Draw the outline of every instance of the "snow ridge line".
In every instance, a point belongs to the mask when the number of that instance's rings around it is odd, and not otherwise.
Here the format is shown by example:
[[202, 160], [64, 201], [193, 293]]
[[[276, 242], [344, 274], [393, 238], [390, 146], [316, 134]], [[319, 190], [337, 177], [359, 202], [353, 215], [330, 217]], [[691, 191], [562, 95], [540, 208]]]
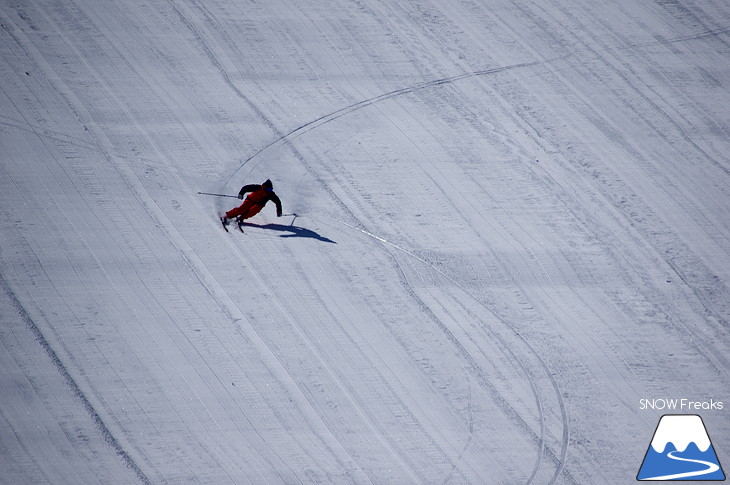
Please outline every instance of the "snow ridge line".
[[100, 432], [104, 441], [113, 448], [116, 454], [121, 457], [124, 464], [131, 469], [142, 483], [148, 484], [152, 483], [128, 453], [124, 449], [111, 432], [86, 395], [82, 390], [63, 362], [48, 341], [41, 330], [12, 289], [4, 276], [0, 272], [0, 289], [9, 299], [14, 309], [32, 333], [36, 340], [51, 360], [54, 366], [61, 375], [66, 384], [85, 409]]
[[[554, 390], [559, 404], [562, 421], [562, 437], [560, 458], [553, 456], [558, 462], [554, 473], [548, 484], [552, 485], [556, 482], [565, 465], [569, 443], [570, 429], [564, 400], [557, 382], [547, 365], [534, 348], [524, 337], [501, 317], [487, 308], [490, 312], [517, 336], [537, 359], [549, 379]], [[390, 246], [427, 265], [446, 278], [480, 304], [484, 306], [479, 299], [451, 277], [428, 261], [409, 250], [387, 240], [368, 231], [323, 213], [320, 214], [334, 221], [356, 230], [386, 245]], [[541, 460], [546, 448], [544, 439], [545, 427], [542, 403], [535, 385], [531, 378], [530, 383], [540, 412], [541, 434], [538, 438], [540, 451], [535, 465], [531, 475], [526, 483], [527, 485], [531, 484], [537, 474]], [[522, 361], [505, 345], [514, 358], [522, 365]], [[524, 369], [528, 377], [529, 373]]]
[[[195, 21], [198, 18], [183, 1], [178, 6], [176, 1], [168, 0], [168, 4], [176, 13], [182, 22], [190, 31], [198, 41], [206, 56], [213, 65], [220, 73], [224, 81], [238, 97], [246, 103], [264, 122], [275, 134], [280, 135], [282, 140], [289, 135], [281, 135], [281, 132], [274, 123], [236, 84], [230, 76], [229, 71], [238, 71], [238, 69], [224, 52], [225, 59], [217, 55], [214, 51], [208, 44], [204, 35], [210, 33], [206, 27], [197, 21], [198, 28]], [[204, 6], [196, 4], [200, 10], [204, 9]], [[200, 31], [205, 29], [205, 33]], [[223, 64], [228, 64], [228, 68]]]
[[226, 182], [227, 185], [239, 170], [259, 155], [270, 148], [290, 141], [292, 137], [301, 135], [350, 113], [391, 98], [429, 88], [452, 83], [465, 79], [481, 76], [548, 63], [564, 58], [569, 56], [562, 56], [550, 59], [530, 61], [499, 67], [475, 71], [424, 82], [407, 87], [398, 89], [357, 102], [305, 123], [283, 135], [274, 141], [263, 147], [242, 162]]
[[[260, 336], [206, 266], [150, 195], [142, 182], [129, 165], [126, 159], [116, 154], [113, 143], [103, 130], [90, 121], [92, 116], [75, 94], [55, 74], [52, 68], [44, 62], [42, 66], [51, 77], [58, 80], [58, 88], [77, 116], [82, 122], [97, 145], [99, 151], [113, 166], [130, 191], [144, 208], [149, 216], [164, 233], [191, 270], [224, 312], [229, 315], [233, 326], [239, 334], [248, 339], [257, 350], [264, 364], [279, 380], [282, 386], [286, 388], [294, 395], [299, 394], [302, 412], [315, 423], [323, 423], [321, 417], [312, 407], [299, 386], [265, 340]], [[116, 103], [122, 112], [128, 116], [131, 123], [140, 133], [145, 133], [133, 115], [117, 97], [112, 89], [101, 77], [93, 66], [84, 61], [91, 72], [108, 93], [109, 99]], [[298, 481], [303, 482], [263, 435], [257, 430], [255, 424], [251, 423], [257, 435], [271, 451], [292, 473]], [[148, 136], [149, 143], [160, 160], [166, 160], [165, 154], [161, 152], [156, 143]], [[144, 483], [152, 482], [137, 468], [144, 478]], [[42, 55], [38, 54], [40, 61], [44, 61]], [[35, 47], [29, 41], [30, 49]], [[79, 54], [78, 58], [84, 60], [83, 56]]]
[[[0, 289], [9, 299], [15, 310], [31, 331], [34, 336], [51, 360], [53, 364], [73, 393], [79, 400], [100, 432], [104, 441], [110, 445], [121, 458], [123, 463], [132, 470], [141, 482], [147, 484], [153, 483], [115, 437], [87, 396], [83, 391], [40, 328], [15, 293], [0, 271]], [[48, 64], [32, 42], [7, 14], [0, 7], [0, 16], [4, 17], [8, 24], [14, 26], [13, 30], [3, 27], [6, 32], [27, 52], [32, 60], [37, 63], [40, 69], [48, 74], [50, 79], [54, 79], [55, 72]], [[61, 90], [61, 95], [65, 97], [65, 92]]]
[[[343, 383], [341, 378], [331, 368], [311, 340], [297, 325], [293, 324], [299, 337], [307, 344], [322, 365], [342, 390], [354, 407], [359, 415], [375, 434], [376, 437], [398, 462], [408, 474], [413, 483], [424, 483], [423, 479], [419, 479], [418, 473], [401, 455], [393, 446], [390, 441], [373, 421], [367, 412], [357, 403], [357, 399], [353, 398], [350, 388]], [[372, 485], [372, 480], [363, 469], [357, 459], [342, 442], [338, 434], [334, 432], [326, 422], [324, 418], [315, 408], [300, 389], [301, 394], [310, 407], [316, 413], [317, 418], [333, 437], [344, 451], [358, 467], [355, 471], [361, 471]], [[268, 286], [257, 271], [251, 271], [258, 283], [268, 290]], [[273, 300], [281, 312], [290, 319], [289, 313], [283, 306], [278, 298], [274, 298]], [[229, 239], [229, 243], [239, 254], [244, 260], [244, 253], [241, 249], [240, 245], [234, 244]], [[249, 322], [249, 327], [258, 335], [256, 330]], [[281, 367], [285, 368], [282, 362]], [[238, 322], [235, 322], [238, 328]]]
[[[238, 333], [249, 340], [257, 350], [267, 368], [298, 401], [304, 415], [312, 422], [313, 429], [317, 430], [317, 424], [329, 431], [322, 418], [313, 407], [289, 372], [266, 342], [240, 311], [235, 303], [174, 226], [147, 191], [143, 184], [124, 158], [115, 154], [114, 145], [107, 135], [90, 121], [91, 117], [84, 105], [62, 80], [57, 78], [52, 68], [45, 63], [43, 58], [35, 49], [31, 41], [28, 50], [32, 48], [50, 77], [58, 80], [58, 88], [77, 116], [88, 129], [100, 152], [115, 168], [131, 192], [143, 206], [148, 214], [165, 234], [198, 279], [224, 312], [229, 315], [233, 326]], [[235, 92], [253, 107], [257, 112], [277, 134], [281, 133], [269, 121], [232, 82], [227, 74], [203, 40], [197, 30], [193, 29], [206, 51], [222, 72]], [[141, 134], [145, 132], [136, 122], [135, 118], [118, 99], [111, 88], [98, 74], [94, 67], [86, 63], [90, 71], [109, 94], [109, 99], [117, 103], [122, 111], [126, 114]], [[296, 474], [278, 454], [265, 437], [256, 431], [257, 435], [272, 452], [292, 473], [301, 484], [301, 480]], [[152, 139], [148, 137], [151, 146], [161, 160], [167, 159]], [[337, 440], [341, 449], [337, 451], [340, 455], [349, 453]], [[300, 160], [305, 163], [304, 157], [297, 153]], [[408, 467], [409, 473], [416, 479], [412, 470]], [[152, 483], [145, 476], [144, 483]], [[192, 29], [192, 24], [185, 23]], [[79, 54], [79, 59], [85, 58]]]

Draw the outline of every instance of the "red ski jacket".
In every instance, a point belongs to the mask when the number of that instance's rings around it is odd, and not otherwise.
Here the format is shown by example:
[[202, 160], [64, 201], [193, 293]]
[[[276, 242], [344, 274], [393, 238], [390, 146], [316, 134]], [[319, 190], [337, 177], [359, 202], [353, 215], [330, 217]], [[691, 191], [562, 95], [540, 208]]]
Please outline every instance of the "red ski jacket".
[[254, 184], [250, 184], [242, 187], [238, 195], [241, 199], [248, 191], [250, 194], [245, 198], [252, 203], [262, 207], [271, 200], [276, 204], [277, 216], [282, 216], [282, 206], [279, 198], [272, 189], [268, 189], [262, 185]]

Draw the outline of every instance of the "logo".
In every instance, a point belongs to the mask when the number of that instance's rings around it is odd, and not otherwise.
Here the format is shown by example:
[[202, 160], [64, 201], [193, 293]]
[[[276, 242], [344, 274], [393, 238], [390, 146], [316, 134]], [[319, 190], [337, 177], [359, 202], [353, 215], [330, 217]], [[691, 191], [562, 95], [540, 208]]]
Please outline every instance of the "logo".
[[660, 419], [637, 476], [637, 480], [646, 481], [691, 480], [714, 481], [725, 481], [725, 475], [716, 455], [708, 434], [701, 417], [697, 415], [664, 415]]
[[724, 406], [724, 402], [711, 399], [708, 401], [694, 401], [684, 398], [680, 399], [670, 398], [648, 399], [644, 398], [639, 401], [641, 411], [649, 409], [654, 410], [681, 411], [688, 411], [715, 410], [722, 410]]

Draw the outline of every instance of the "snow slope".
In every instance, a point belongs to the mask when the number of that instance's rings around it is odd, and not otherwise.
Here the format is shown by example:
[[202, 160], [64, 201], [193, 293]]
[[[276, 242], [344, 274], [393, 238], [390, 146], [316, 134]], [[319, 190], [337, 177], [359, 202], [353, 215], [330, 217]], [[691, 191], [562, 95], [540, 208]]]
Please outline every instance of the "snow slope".
[[[724, 401], [727, 409], [701, 411], [721, 463], [730, 451], [730, 330], [730, 4], [721, 0], [483, 2], [170, 0], [166, 2], [2, 0], [0, 12], [0, 483], [461, 483], [597, 484], [633, 483], [661, 411], [639, 409], [642, 397]], [[224, 234], [215, 216], [238, 201], [197, 195], [198, 191], [236, 193], [241, 185], [271, 178], [288, 214], [278, 220], [269, 206], [241, 233]]]

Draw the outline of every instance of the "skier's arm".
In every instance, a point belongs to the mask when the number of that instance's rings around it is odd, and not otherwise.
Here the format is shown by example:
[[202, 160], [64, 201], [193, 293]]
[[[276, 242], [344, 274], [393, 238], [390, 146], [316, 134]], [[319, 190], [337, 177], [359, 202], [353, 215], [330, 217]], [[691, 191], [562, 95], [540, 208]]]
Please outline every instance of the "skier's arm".
[[282, 207], [281, 202], [278, 196], [277, 195], [272, 193], [271, 198], [271, 200], [275, 203], [277, 212], [277, 217], [281, 217], [282, 215]]
[[262, 186], [254, 184], [249, 184], [244, 186], [243, 186], [239, 192], [238, 197], [239, 199], [243, 199], [244, 195], [248, 192], [252, 192], [259, 189]]

